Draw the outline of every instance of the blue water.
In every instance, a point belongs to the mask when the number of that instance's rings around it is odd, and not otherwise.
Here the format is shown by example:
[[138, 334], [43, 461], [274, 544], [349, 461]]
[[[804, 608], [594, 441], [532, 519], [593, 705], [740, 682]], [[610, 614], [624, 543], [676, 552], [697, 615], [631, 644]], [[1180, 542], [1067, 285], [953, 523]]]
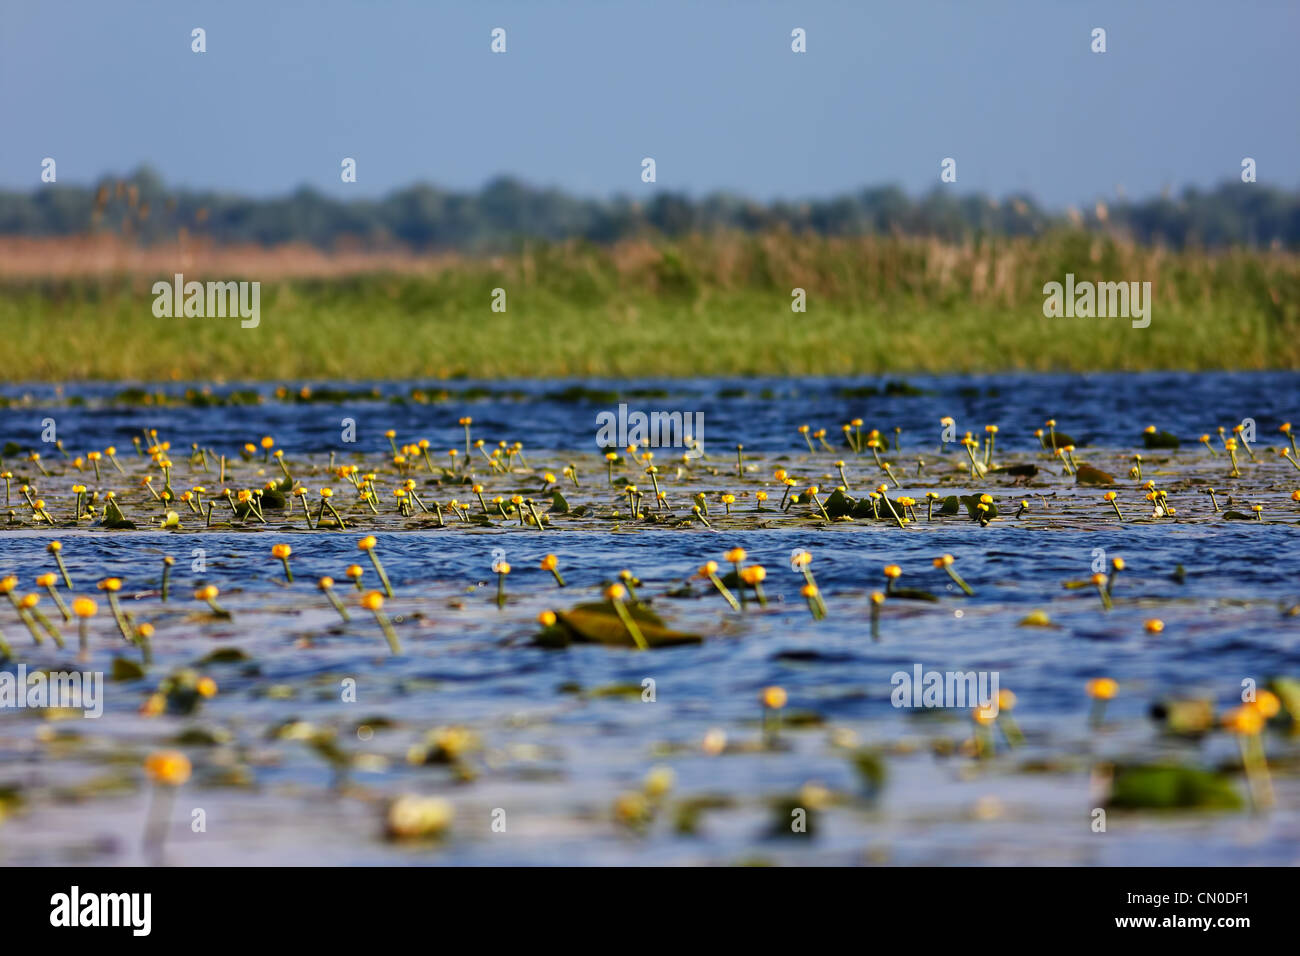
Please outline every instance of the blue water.
[[[209, 809], [210, 830], [193, 834], [179, 810], [169, 863], [731, 863], [751, 859], [812, 863], [1300, 863], [1300, 754], [1294, 738], [1268, 735], [1279, 805], [1269, 814], [1115, 814], [1108, 835], [1089, 830], [1098, 762], [1171, 759], [1209, 769], [1235, 761], [1236, 743], [1221, 732], [1189, 744], [1162, 735], [1147, 710], [1165, 696], [1211, 697], [1222, 710], [1237, 703], [1243, 681], [1300, 675], [1300, 507], [1288, 500], [1300, 473], [1266, 448], [1286, 446], [1276, 427], [1297, 414], [1297, 374], [1266, 374], [908, 378], [926, 394], [844, 397], [841, 391], [886, 380], [710, 381], [619, 384], [633, 409], [703, 411], [714, 474], [685, 479], [689, 491], [757, 487], [778, 463], [814, 480], [833, 456], [808, 457], [798, 425], [836, 429], [853, 415], [902, 438], [900, 461], [937, 460], [938, 418], [952, 414], [962, 431], [999, 423], [998, 449], [1045, 469], [1028, 491], [999, 478], [976, 483], [933, 470], [902, 493], [991, 491], [1005, 516], [986, 528], [957, 517], [898, 528], [869, 522], [833, 525], [772, 513], [769, 528], [727, 518], [713, 499], [714, 528], [635, 527], [600, 514], [613, 503], [594, 449], [595, 415], [610, 404], [549, 399], [564, 383], [493, 386], [518, 395], [422, 404], [389, 401], [413, 385], [380, 385], [386, 399], [336, 404], [275, 402], [240, 408], [132, 407], [110, 400], [116, 388], [6, 390], [19, 403], [0, 410], [0, 440], [33, 446], [48, 416], [71, 453], [115, 442], [128, 468], [139, 468], [129, 438], [152, 426], [180, 449], [193, 441], [228, 454], [268, 433], [292, 460], [358, 449], [380, 462], [386, 428], [448, 448], [464, 444], [458, 417], [471, 414], [476, 437], [522, 441], [537, 471], [581, 457], [585, 486], [565, 493], [600, 506], [585, 520], [558, 516], [545, 533], [508, 524], [410, 530], [387, 514], [372, 526], [397, 596], [386, 604], [404, 647], [394, 658], [341, 572], [357, 561], [377, 585], [352, 532], [306, 532], [297, 518], [260, 527], [172, 532], [0, 526], [0, 573], [19, 573], [23, 591], [50, 563], [44, 544], [56, 535], [79, 593], [110, 574], [124, 578], [123, 606], [156, 628], [151, 669], [143, 680], [109, 684], [104, 718], [49, 725], [30, 712], [0, 712], [0, 785], [19, 783], [27, 796], [24, 812], [0, 823], [0, 862], [137, 863], [146, 796], [137, 761], [188, 726], [223, 729], [230, 742], [188, 749], [197, 771], [177, 805]], [[593, 645], [546, 651], [530, 645], [537, 613], [593, 599], [621, 567], [637, 573], [640, 593], [674, 627], [704, 635], [703, 644], [644, 652]], [[920, 715], [890, 705], [893, 673], [925, 670], [996, 671], [1018, 698], [1014, 716], [1028, 740], [987, 760], [934, 753], [972, 736], [967, 711]], [[1186, 439], [1178, 453], [1147, 452], [1148, 468], [1179, 508], [1178, 519], [1145, 520], [1136, 481], [1121, 477], [1126, 523], [1035, 455], [1034, 429], [1049, 417], [1120, 477], [1150, 423]], [[162, 676], [227, 645], [244, 650], [247, 662], [203, 665], [221, 690], [196, 716], [144, 718], [136, 712]], [[441, 794], [456, 804], [456, 820], [444, 841], [410, 847], [379, 838], [383, 801], [398, 793]], [[768, 609], [734, 613], [693, 572], [737, 545], [768, 569]], [[480, 735], [473, 782], [457, 782], [447, 768], [408, 765], [406, 750], [430, 728], [456, 724]], [[637, 834], [612, 821], [611, 805], [657, 765], [676, 772], [674, 792], [648, 832]], [[813, 837], [770, 839], [771, 803], [813, 781], [835, 794]], [[1235, 484], [1194, 439], [1253, 418], [1260, 457]], [[267, 735], [291, 719], [331, 728], [356, 761], [345, 786], [308, 746]], [[783, 686], [792, 712], [816, 713], [816, 726], [786, 726], [781, 749], [758, 749], [761, 689]], [[938, 603], [887, 599], [873, 640], [867, 599], [891, 562], [904, 568], [900, 585], [935, 591]], [[793, 549], [809, 549], [830, 616], [814, 623], [787, 562]], [[29, 665], [72, 666], [72, 654], [32, 646], [12, 610], [3, 607], [0, 628]], [[704, 794], [725, 794], [732, 806], [705, 813], [694, 836], [673, 831], [673, 801]], [[102, 607], [93, 627], [91, 669], [108, 669], [113, 655], [136, 659]], [[1197, 491], [1209, 483], [1265, 508], [1266, 521], [1225, 521]], [[1063, 589], [1112, 555], [1126, 559], [1107, 613], [1093, 589]], [[890, 780], [874, 798], [852, 771], [850, 748], [881, 749]], [[1090, 729], [1084, 682], [1104, 674], [1121, 682], [1101, 730]], [[69, 808], [57, 789], [116, 774], [129, 785]], [[327, 573], [353, 607], [346, 627], [313, 585]], [[190, 592], [215, 582], [232, 620], [212, 620]], [[930, 561], [947, 551], [976, 595], [964, 597]], [[654, 679], [656, 701], [590, 692]], [[285, 586], [271, 543], [291, 543], [296, 585]], [[759, 467], [742, 482], [728, 470], [737, 441]], [[494, 558], [511, 562], [506, 609], [497, 609]], [[849, 464], [855, 488], [880, 480], [865, 455]], [[163, 554], [176, 557], [170, 602], [157, 595]], [[714, 757], [699, 747], [709, 730], [722, 730], [733, 749]], [[561, 591], [537, 563], [554, 552], [570, 587]], [[357, 420], [357, 446], [338, 443], [341, 419]], [[1017, 626], [1033, 610], [1048, 612], [1054, 628]], [[249, 787], [219, 786], [230, 767], [243, 768]], [[52, 747], [48, 731], [80, 734], [78, 746]], [[493, 809], [507, 810], [507, 832], [489, 829]], [[1035, 504], [1021, 520], [1009, 515], [1022, 494]], [[343, 680], [356, 680], [357, 702], [340, 700]], [[138, 491], [130, 513], [141, 517], [149, 504]], [[1143, 630], [1152, 617], [1166, 624], [1158, 637]], [[523, 480], [486, 477], [503, 491]], [[379, 716], [394, 724], [359, 736]]]
[[[1010, 450], [1038, 447], [1032, 432], [1050, 417], [1081, 444], [1136, 443], [1149, 423], [1192, 441], [1204, 432], [1253, 418], [1261, 435], [1274, 435], [1278, 425], [1294, 416], [1300, 384], [1298, 371], [1239, 373], [1113, 373], [1084, 375], [884, 376], [849, 378], [510, 382], [291, 383], [291, 393], [302, 387], [378, 393], [378, 398], [331, 403], [275, 401], [273, 386], [169, 384], [138, 386], [180, 399], [187, 389], [208, 389], [216, 398], [245, 388], [262, 394], [265, 404], [228, 409], [131, 407], [111, 401], [128, 385], [0, 386], [0, 396], [30, 400], [31, 406], [0, 408], [0, 438], [26, 446], [40, 442], [43, 413], [58, 407], [59, 434], [71, 444], [79, 434], [124, 445], [144, 427], [162, 427], [181, 448], [198, 441], [227, 454], [268, 433], [288, 452], [356, 449], [341, 442], [341, 420], [354, 419], [360, 446], [373, 452], [387, 446], [382, 434], [390, 428], [405, 436], [426, 438], [439, 448], [464, 444], [458, 418], [472, 415], [476, 435], [494, 439], [509, 436], [533, 448], [595, 451], [596, 415], [618, 407], [607, 400], [555, 400], [574, 386], [619, 395], [630, 410], [704, 413], [707, 445], [729, 450], [738, 442], [758, 452], [800, 451], [798, 425], [827, 428], [832, 445], [843, 422], [861, 416], [869, 427], [902, 429], [904, 445], [930, 447], [937, 438], [939, 418], [953, 416], [961, 430], [979, 431], [987, 423], [1002, 423], [998, 441]], [[434, 398], [446, 391], [447, 399], [425, 405], [408, 400], [414, 389]], [[889, 383], [905, 384], [923, 394], [887, 394]], [[85, 400], [86, 406], [66, 407], [71, 395]]]

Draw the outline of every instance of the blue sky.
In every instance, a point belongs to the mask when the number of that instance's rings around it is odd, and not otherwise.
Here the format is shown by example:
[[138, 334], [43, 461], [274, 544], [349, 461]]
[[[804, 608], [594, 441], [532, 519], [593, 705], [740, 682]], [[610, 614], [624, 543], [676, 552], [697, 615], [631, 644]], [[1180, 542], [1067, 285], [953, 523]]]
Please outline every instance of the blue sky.
[[[595, 197], [673, 189], [697, 195], [720, 188], [761, 199], [819, 197], [886, 182], [920, 193], [937, 184], [941, 158], [957, 158], [958, 192], [1028, 192], [1055, 208], [1124, 192], [1137, 197], [1236, 178], [1244, 155], [1257, 159], [1260, 183], [1300, 186], [1300, 56], [1300, 4], [1292, 2], [926, 2], [726, 2], [719, 0], [605, 2], [271, 2], [4, 1], [0, 5], [0, 188], [37, 188], [42, 157], [56, 158], [60, 182], [83, 182], [150, 163], [168, 183], [266, 196], [309, 184], [334, 195], [373, 196], [418, 180], [468, 190], [501, 173]], [[358, 161], [358, 183], [342, 185], [338, 166], [345, 155]], [[640, 182], [641, 158], [656, 158], [658, 184]], [[507, 29], [507, 54], [489, 52], [493, 27]], [[190, 52], [190, 29], [207, 30], [207, 53]], [[793, 27], [807, 30], [807, 54], [789, 50]], [[1090, 52], [1090, 31], [1107, 29], [1107, 53]]]

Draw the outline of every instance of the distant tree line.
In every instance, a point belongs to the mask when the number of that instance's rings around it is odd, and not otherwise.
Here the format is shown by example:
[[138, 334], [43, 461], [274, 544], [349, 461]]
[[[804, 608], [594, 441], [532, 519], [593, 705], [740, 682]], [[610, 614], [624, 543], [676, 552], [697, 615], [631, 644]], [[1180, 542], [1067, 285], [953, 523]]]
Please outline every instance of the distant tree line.
[[957, 196], [941, 188], [915, 199], [894, 186], [877, 187], [823, 200], [759, 202], [724, 193], [695, 198], [663, 190], [644, 198], [586, 199], [501, 176], [475, 192], [453, 192], [422, 184], [397, 190], [380, 199], [339, 200], [307, 187], [280, 198], [258, 199], [214, 192], [168, 189], [155, 172], [144, 167], [125, 179], [106, 179], [92, 187], [51, 185], [28, 193], [0, 192], [0, 235], [61, 236], [105, 232], [122, 234], [146, 243], [174, 240], [180, 231], [225, 242], [272, 244], [303, 242], [328, 249], [348, 244], [481, 252], [509, 250], [526, 239], [581, 239], [600, 244], [637, 236], [736, 230], [751, 232], [781, 229], [835, 236], [886, 234], [929, 236], [951, 241], [990, 236], [1030, 236], [1070, 226], [1129, 236], [1135, 241], [1178, 248], [1239, 246], [1300, 248], [1300, 194], [1260, 184], [1226, 183], [1211, 190], [1185, 189], [1180, 195], [1133, 201], [1118, 201], [1065, 212], [1045, 211], [1030, 197]]

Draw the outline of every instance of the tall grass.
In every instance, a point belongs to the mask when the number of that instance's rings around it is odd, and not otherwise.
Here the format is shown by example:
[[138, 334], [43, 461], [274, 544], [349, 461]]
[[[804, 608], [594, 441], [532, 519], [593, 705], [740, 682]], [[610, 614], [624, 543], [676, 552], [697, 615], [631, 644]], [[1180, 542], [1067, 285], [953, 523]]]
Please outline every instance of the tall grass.
[[[841, 239], [779, 234], [696, 236], [678, 242], [632, 241], [601, 247], [579, 243], [527, 244], [516, 255], [487, 259], [352, 254], [323, 258], [314, 250], [131, 249], [82, 269], [54, 255], [0, 258], [0, 339], [8, 345], [0, 376], [9, 381], [112, 379], [149, 380], [612, 376], [736, 374], [832, 374], [935, 371], [1295, 368], [1300, 361], [1300, 256], [1278, 252], [1173, 252], [1073, 232], [1034, 239], [994, 239], [960, 245], [893, 237]], [[234, 318], [154, 318], [150, 286], [179, 270], [189, 279], [261, 280], [261, 327], [245, 331]], [[1153, 299], [1151, 327], [1134, 330], [1125, 318], [1044, 318], [1042, 286], [1071, 272], [1082, 281], [1151, 281]], [[806, 290], [807, 313], [791, 312], [791, 291]], [[490, 310], [496, 288], [506, 290], [507, 312]]]

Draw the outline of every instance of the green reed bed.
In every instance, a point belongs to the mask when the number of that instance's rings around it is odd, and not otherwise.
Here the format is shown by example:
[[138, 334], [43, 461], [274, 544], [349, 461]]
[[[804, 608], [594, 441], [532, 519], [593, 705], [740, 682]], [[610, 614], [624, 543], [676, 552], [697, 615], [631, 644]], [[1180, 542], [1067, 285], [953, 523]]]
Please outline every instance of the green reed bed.
[[[421, 274], [354, 274], [328, 280], [249, 275], [185, 273], [186, 279], [262, 281], [260, 325], [246, 330], [237, 318], [155, 318], [151, 283], [168, 276], [124, 275], [110, 278], [0, 279], [0, 337], [16, 346], [0, 372], [7, 381], [471, 377], [654, 376], [1040, 370], [1120, 370], [1296, 367], [1300, 357], [1300, 258], [1285, 253], [1174, 253], [1081, 234], [951, 245], [916, 239], [842, 239], [775, 235], [698, 237], [675, 242], [632, 242], [609, 247], [568, 244], [529, 246], [513, 256], [438, 265]], [[1124, 318], [1045, 318], [1043, 285], [1071, 273], [1081, 280], [1152, 282], [1150, 327], [1136, 329]], [[807, 312], [791, 311], [793, 289], [806, 291]], [[506, 312], [492, 311], [495, 289], [504, 289]]]

